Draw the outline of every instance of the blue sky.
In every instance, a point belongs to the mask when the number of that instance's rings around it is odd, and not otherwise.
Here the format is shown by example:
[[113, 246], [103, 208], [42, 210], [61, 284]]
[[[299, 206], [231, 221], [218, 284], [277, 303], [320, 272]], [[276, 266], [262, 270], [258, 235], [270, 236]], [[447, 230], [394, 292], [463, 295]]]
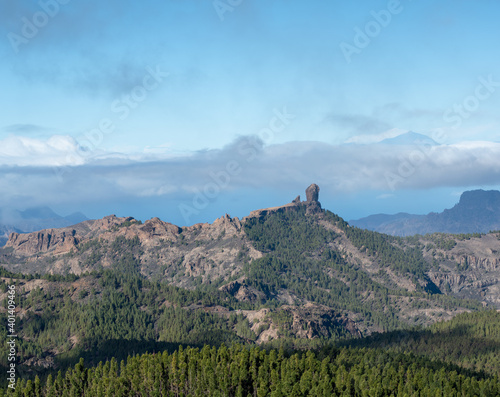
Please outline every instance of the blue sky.
[[[22, 209], [45, 204], [62, 214], [80, 210], [94, 219], [113, 213], [145, 219], [155, 216], [180, 225], [211, 221], [227, 212], [240, 217], [257, 208], [287, 203], [313, 182], [320, 184], [322, 205], [348, 219], [380, 212], [425, 213], [451, 207], [465, 189], [497, 189], [500, 185], [500, 54], [497, 49], [499, 2], [407, 0], [341, 2], [280, 0], [222, 0], [218, 1], [176, 0], [138, 2], [130, 1], [20, 0], [0, 2], [0, 182], [0, 206]], [[432, 145], [418, 139], [382, 141], [412, 131], [434, 139]]]

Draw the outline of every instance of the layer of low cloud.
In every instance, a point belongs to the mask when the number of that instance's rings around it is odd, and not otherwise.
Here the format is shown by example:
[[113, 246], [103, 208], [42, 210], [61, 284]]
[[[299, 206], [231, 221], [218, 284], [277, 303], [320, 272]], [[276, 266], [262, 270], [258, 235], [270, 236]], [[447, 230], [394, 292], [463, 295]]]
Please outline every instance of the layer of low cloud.
[[[0, 143], [0, 188], [2, 192], [0, 205], [11, 205], [21, 202], [27, 205], [91, 201], [96, 202], [119, 200], [126, 198], [162, 197], [167, 200], [171, 198], [190, 204], [195, 194], [212, 196], [241, 189], [288, 189], [296, 185], [306, 186], [313, 181], [319, 184], [325, 193], [338, 195], [369, 190], [392, 192], [402, 189], [427, 189], [439, 187], [494, 185], [500, 183], [500, 143], [484, 142], [465, 142], [460, 144], [435, 146], [337, 145], [329, 145], [322, 142], [293, 142], [265, 147], [256, 137], [242, 137], [222, 149], [198, 152], [175, 158], [152, 158], [151, 154], [127, 156], [74, 157], [79, 153], [76, 143], [69, 137], [55, 136], [45, 141], [16, 137], [7, 138]], [[81, 164], [73, 162], [80, 157]]]

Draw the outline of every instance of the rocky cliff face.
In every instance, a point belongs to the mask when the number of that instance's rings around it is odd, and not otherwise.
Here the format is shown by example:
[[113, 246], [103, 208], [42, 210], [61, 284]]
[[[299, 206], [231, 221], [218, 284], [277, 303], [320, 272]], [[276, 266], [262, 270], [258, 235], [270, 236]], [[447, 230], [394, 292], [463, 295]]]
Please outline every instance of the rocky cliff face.
[[241, 221], [226, 214], [211, 224], [205, 223], [182, 228], [156, 218], [152, 218], [143, 224], [130, 217], [118, 217], [111, 215], [99, 220], [89, 220], [70, 228], [50, 229], [28, 234], [12, 233], [5, 248], [13, 250], [13, 258], [17, 257], [17, 263], [12, 263], [9, 268], [14, 271], [30, 271], [42, 273], [60, 273], [71, 272], [77, 274], [92, 270], [97, 266], [109, 267], [113, 261], [112, 244], [118, 240], [123, 242], [137, 240], [141, 246], [140, 263], [140, 272], [147, 277], [158, 276], [184, 287], [190, 286], [194, 277], [205, 283], [220, 278], [225, 279], [240, 271], [245, 261], [260, 257], [261, 253], [256, 251], [245, 236]]
[[33, 255], [50, 251], [54, 254], [57, 254], [63, 252], [69, 252], [71, 249], [76, 247], [79, 241], [79, 237], [76, 237], [76, 231], [74, 230], [67, 231], [54, 229], [51, 229], [27, 234], [12, 233], [5, 247], [12, 247], [17, 252], [27, 255]]
[[319, 197], [319, 186], [315, 184], [311, 184], [306, 190], [306, 198], [307, 202], [317, 202]]
[[12, 232], [5, 247], [11, 247], [17, 252], [27, 255], [50, 252], [55, 254], [66, 253], [73, 249], [78, 249], [79, 244], [94, 238], [101, 238], [110, 242], [120, 236], [127, 238], [138, 237], [142, 244], [149, 246], [155, 245], [159, 241], [166, 241], [175, 242], [183, 232], [184, 235], [195, 234], [202, 238], [216, 238], [222, 231], [230, 236], [237, 234], [241, 229], [241, 224], [237, 217], [233, 219], [226, 215], [218, 219], [212, 224], [198, 224], [188, 227], [182, 228], [156, 218], [152, 218], [143, 224], [130, 217], [118, 217], [111, 215], [98, 220], [90, 220], [70, 228], [50, 229], [25, 234]]
[[48, 229], [30, 233], [11, 233], [6, 244], [7, 248], [12, 247], [15, 251], [25, 255], [32, 255], [50, 252], [54, 254], [66, 253], [77, 247], [79, 243], [102, 234], [108, 233], [111, 229], [135, 219], [131, 218], [121, 218], [111, 215], [102, 219], [85, 221], [72, 227], [68, 227], [57, 229]]
[[321, 211], [321, 205], [319, 201], [319, 186], [315, 184], [311, 184], [306, 190], [306, 201], [300, 202], [300, 196], [297, 196], [291, 203], [280, 206], [273, 207], [251, 211], [249, 215], [242, 220], [244, 220], [247, 218], [258, 217], [260, 218], [272, 213], [277, 213], [291, 211], [298, 211], [300, 208], [305, 206], [308, 214], [312, 214], [317, 213]]
[[251, 211], [249, 215], [248, 216], [244, 218], [244, 220], [247, 218], [256, 217], [260, 218], [272, 213], [277, 213], [289, 211], [298, 211], [299, 208], [302, 204], [299, 202], [294, 201], [294, 202], [280, 206], [273, 207]]

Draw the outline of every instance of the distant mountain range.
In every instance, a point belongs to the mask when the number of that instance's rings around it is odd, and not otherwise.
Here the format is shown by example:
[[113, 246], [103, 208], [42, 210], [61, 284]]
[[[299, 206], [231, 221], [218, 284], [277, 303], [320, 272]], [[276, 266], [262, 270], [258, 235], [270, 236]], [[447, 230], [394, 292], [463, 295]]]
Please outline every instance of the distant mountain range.
[[78, 211], [67, 216], [61, 216], [48, 207], [36, 207], [21, 211], [16, 209], [6, 208], [0, 209], [0, 247], [4, 245], [7, 241], [10, 233], [15, 232], [20, 233], [24, 232], [27, 233], [50, 228], [58, 228], [65, 227], [79, 223], [89, 219], [83, 214]]
[[449, 233], [486, 233], [492, 230], [500, 230], [500, 192], [495, 190], [486, 191], [482, 190], [466, 191], [461, 196], [459, 202], [452, 208], [439, 213], [432, 212], [426, 215], [417, 215], [405, 213], [400, 213], [392, 215], [384, 214], [373, 215], [356, 220], [350, 220], [350, 224], [357, 227], [397, 236], [406, 236], [438, 232]]

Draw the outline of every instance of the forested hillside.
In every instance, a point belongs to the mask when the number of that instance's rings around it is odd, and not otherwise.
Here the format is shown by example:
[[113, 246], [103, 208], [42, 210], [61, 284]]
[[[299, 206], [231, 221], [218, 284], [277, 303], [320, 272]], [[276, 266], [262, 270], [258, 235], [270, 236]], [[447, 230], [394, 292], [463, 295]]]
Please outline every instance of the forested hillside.
[[[263, 218], [250, 218], [245, 224], [245, 231], [258, 250], [264, 253], [264, 257], [251, 261], [245, 268], [247, 283], [273, 299], [285, 291], [297, 301], [311, 301], [326, 305], [340, 311], [350, 312], [368, 327], [374, 325], [379, 330], [388, 330], [403, 326], [409, 322], [402, 308], [418, 309], [420, 305], [426, 308], [462, 308], [478, 309], [477, 303], [457, 300], [440, 294], [436, 287], [424, 273], [429, 267], [420, 250], [409, 244], [405, 249], [398, 247], [396, 239], [376, 233], [350, 227], [339, 217], [327, 211], [323, 219], [340, 231], [355, 248], [361, 249], [372, 258], [371, 274], [345, 250], [339, 249], [343, 236], [332, 228], [326, 228], [313, 217], [306, 216], [303, 211], [281, 213]], [[412, 293], [386, 281], [387, 270], [411, 280], [415, 287]]]
[[358, 346], [383, 348], [393, 352], [409, 352], [456, 365], [476, 371], [482, 371], [491, 375], [498, 375], [500, 368], [500, 312], [491, 310], [474, 313], [465, 313], [457, 316], [450, 321], [436, 323], [426, 329], [417, 329], [375, 334], [359, 340], [344, 343], [351, 346]]
[[333, 348], [318, 353], [304, 352], [287, 355], [282, 351], [272, 350], [268, 352], [257, 348], [247, 349], [237, 345], [228, 348], [222, 345], [219, 349], [209, 347], [180, 349], [172, 354], [167, 352], [130, 357], [120, 362], [114, 359], [87, 369], [83, 359], [73, 368], [64, 373], [49, 375], [46, 379], [22, 380], [18, 385], [15, 392], [7, 395], [26, 396], [183, 396], [258, 396], [286, 397], [291, 396], [381, 396], [385, 395], [432, 396], [477, 395], [494, 397], [500, 395], [500, 382], [498, 378], [486, 376], [410, 354], [397, 354], [378, 349]]
[[[340, 217], [306, 201], [254, 212], [245, 219], [221, 217], [215, 223], [182, 228], [155, 219], [143, 223], [130, 218], [109, 217], [76, 225], [74, 229], [49, 230], [27, 235], [15, 234], [0, 252], [1, 269], [0, 298], [4, 304], [0, 312], [0, 321], [7, 322], [7, 286], [16, 285], [17, 372], [20, 379], [33, 381], [21, 387], [44, 390], [49, 396], [76, 388], [92, 390], [128, 390], [154, 387], [178, 395], [182, 392], [193, 394], [230, 387], [236, 395], [278, 395], [276, 384], [294, 395], [306, 395], [310, 391], [342, 394], [376, 390], [381, 381], [388, 390], [432, 392], [439, 385], [467, 393], [476, 388], [496, 391], [498, 367], [498, 314], [490, 309], [496, 306], [499, 233], [462, 235], [437, 234], [400, 238], [352, 227]], [[181, 345], [197, 348], [216, 356], [223, 354], [228, 363], [220, 369], [222, 377], [210, 382], [204, 353], [188, 349], [193, 367], [187, 372], [193, 381], [173, 381], [168, 369]], [[252, 372], [237, 376], [230, 369], [249, 354], [261, 357]], [[150, 372], [139, 381], [129, 378], [125, 362], [118, 371], [110, 368], [130, 356], [129, 363]], [[259, 370], [270, 376], [266, 361], [275, 359], [270, 349], [282, 349], [281, 358], [272, 364], [280, 376], [271, 379], [259, 374]], [[303, 380], [307, 370], [296, 362], [305, 350], [317, 352], [304, 360], [317, 367]], [[0, 365], [6, 370], [9, 346], [0, 347]], [[220, 353], [203, 346], [228, 347], [237, 343], [239, 347]], [[286, 375], [302, 367], [300, 375]], [[401, 373], [394, 384], [387, 379]], [[8, 336], [5, 328], [0, 329], [3, 339]], [[368, 360], [381, 365], [368, 367]], [[83, 357], [86, 370], [78, 362]], [[376, 357], [391, 363], [388, 367]], [[442, 379], [456, 379], [442, 384]]]

